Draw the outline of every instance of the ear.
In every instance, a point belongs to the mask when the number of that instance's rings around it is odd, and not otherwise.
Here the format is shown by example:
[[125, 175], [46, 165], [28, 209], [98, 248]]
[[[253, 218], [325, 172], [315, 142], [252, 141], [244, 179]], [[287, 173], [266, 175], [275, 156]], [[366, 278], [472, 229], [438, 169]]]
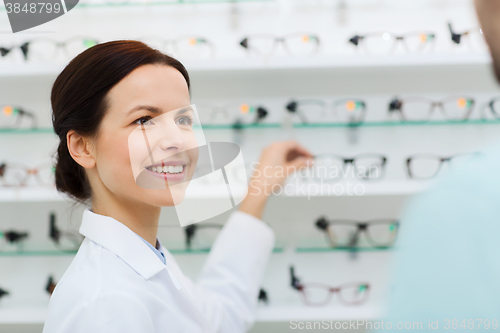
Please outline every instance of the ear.
[[78, 164], [87, 169], [90, 169], [94, 167], [96, 163], [93, 153], [93, 148], [89, 140], [79, 134], [73, 130], [69, 130], [67, 134], [66, 139], [69, 152], [72, 157]]

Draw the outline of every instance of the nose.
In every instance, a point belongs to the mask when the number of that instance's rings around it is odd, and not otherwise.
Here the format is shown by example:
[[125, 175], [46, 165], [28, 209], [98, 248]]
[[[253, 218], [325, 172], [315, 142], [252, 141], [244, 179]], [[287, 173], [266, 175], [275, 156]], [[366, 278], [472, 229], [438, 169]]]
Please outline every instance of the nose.
[[187, 146], [186, 138], [181, 129], [172, 121], [172, 124], [170, 124], [164, 128], [161, 138], [159, 142], [159, 148], [164, 151], [171, 152], [172, 154], [186, 150], [186, 144]]

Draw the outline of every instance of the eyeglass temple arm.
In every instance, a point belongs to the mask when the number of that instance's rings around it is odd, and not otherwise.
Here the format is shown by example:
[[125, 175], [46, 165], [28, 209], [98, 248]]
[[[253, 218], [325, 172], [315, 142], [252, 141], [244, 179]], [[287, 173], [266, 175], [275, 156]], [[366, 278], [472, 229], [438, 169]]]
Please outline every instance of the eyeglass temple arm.
[[192, 242], [192, 238], [194, 237], [196, 230], [197, 226], [195, 224], [191, 224], [185, 228], [186, 242], [186, 246], [189, 250], [191, 248]]
[[292, 264], [290, 267], [291, 285], [294, 289], [298, 289], [299, 291], [300, 280], [295, 276], [294, 271], [294, 267]]
[[461, 36], [463, 35], [455, 33], [452, 28], [451, 22], [449, 22], [448, 25], [451, 36], [452, 41], [456, 43], [457, 44], [459, 44], [461, 40]]
[[38, 125], [36, 116], [31, 112], [29, 112], [23, 109], [20, 109], [20, 114], [23, 115], [30, 117], [32, 120], [32, 128], [36, 128]]

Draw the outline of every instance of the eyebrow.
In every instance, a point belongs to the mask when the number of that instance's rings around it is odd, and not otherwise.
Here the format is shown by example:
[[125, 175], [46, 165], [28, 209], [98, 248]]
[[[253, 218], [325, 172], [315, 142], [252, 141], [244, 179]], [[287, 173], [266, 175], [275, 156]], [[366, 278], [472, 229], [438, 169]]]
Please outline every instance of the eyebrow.
[[[137, 111], [142, 110], [144, 109], [156, 114], [161, 114], [161, 108], [155, 107], [156, 106], [144, 105], [139, 105], [129, 110], [128, 114], [127, 112], [127, 117], [131, 114]], [[192, 108], [190, 107], [183, 107], [178, 109], [177, 115], [187, 113], [185, 112], [192, 111]]]

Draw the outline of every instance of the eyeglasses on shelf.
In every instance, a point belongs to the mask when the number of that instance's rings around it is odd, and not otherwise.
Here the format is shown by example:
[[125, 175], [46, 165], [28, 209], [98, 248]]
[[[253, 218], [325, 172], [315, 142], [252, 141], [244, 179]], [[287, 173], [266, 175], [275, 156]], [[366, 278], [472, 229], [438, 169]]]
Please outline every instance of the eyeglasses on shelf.
[[467, 153], [454, 155], [445, 157], [433, 154], [417, 154], [408, 157], [406, 161], [407, 172], [409, 177], [413, 179], [418, 179], [422, 180], [427, 179], [431, 179], [437, 176], [443, 164], [448, 163], [452, 168], [457, 165], [463, 163], [480, 154], [481, 153], [476, 152], [474, 153]]
[[6, 296], [10, 294], [7, 290], [0, 288], [0, 299], [1, 299]]
[[185, 232], [185, 238], [186, 248], [189, 250], [206, 250], [210, 249], [223, 226], [224, 225], [216, 224], [205, 223], [201, 224], [200, 223], [196, 224], [192, 224], [184, 228]]
[[50, 295], [52, 295], [57, 283], [55, 281], [52, 275], [50, 275], [48, 279], [45, 287], [45, 291]]
[[49, 162], [47, 162], [40, 164], [35, 167], [30, 167], [23, 164], [17, 163], [4, 162], [0, 164], [0, 184], [5, 187], [23, 187], [28, 185], [28, 181], [32, 175], [40, 186], [54, 186], [55, 182], [55, 167]]
[[398, 45], [402, 44], [405, 50], [409, 53], [421, 53], [425, 51], [431, 51], [435, 44], [436, 34], [431, 32], [420, 31], [418, 32], [411, 32], [403, 34], [396, 34], [389, 32], [375, 32], [362, 35], [356, 35], [349, 39], [350, 43], [357, 47], [362, 47], [367, 53], [374, 54], [386, 54], [395, 51]]
[[138, 40], [143, 42], [156, 49], [165, 53], [184, 59], [201, 59], [214, 57], [215, 53], [215, 48], [212, 42], [207, 38], [199, 36], [180, 36], [176, 38], [169, 39], [153, 35], [139, 37]]
[[313, 33], [294, 33], [283, 36], [277, 36], [269, 34], [256, 34], [250, 35], [242, 39], [239, 44], [242, 47], [250, 53], [262, 57], [269, 57], [274, 55], [279, 44], [281, 44], [289, 56], [311, 56], [316, 54], [319, 48], [320, 40], [318, 36]]
[[338, 219], [332, 220], [328, 220], [324, 217], [319, 217], [315, 224], [317, 228], [324, 232], [329, 245], [333, 248], [339, 248], [352, 249], [365, 245], [360, 242], [360, 235], [364, 233], [368, 246], [375, 248], [387, 248], [392, 246], [396, 239], [399, 228], [399, 221], [392, 219], [377, 219], [364, 221], [346, 220]]
[[201, 125], [233, 125], [237, 123], [245, 125], [262, 123], [261, 122], [268, 117], [269, 113], [268, 108], [262, 105], [247, 103], [228, 103], [220, 105], [212, 103], [203, 103], [198, 103], [200, 112], [199, 113]]
[[262, 288], [259, 290], [258, 301], [259, 302], [263, 302], [261, 303], [268, 304], [269, 302], [269, 300], [267, 292]]
[[439, 109], [446, 120], [451, 121], [466, 121], [469, 117], [475, 105], [475, 101], [472, 97], [462, 96], [452, 96], [439, 100], [434, 100], [429, 98], [417, 96], [401, 98], [397, 97], [390, 101], [388, 109], [389, 113], [397, 112], [402, 122], [426, 122], [431, 119], [436, 109]]
[[496, 119], [500, 119], [500, 97], [494, 97], [484, 105], [481, 109], [481, 116], [484, 120], [486, 116], [484, 112], [485, 109], [489, 109], [491, 113]]
[[363, 122], [366, 112], [366, 104], [363, 100], [357, 99], [350, 99], [346, 98], [337, 100], [330, 104], [320, 99], [309, 99], [291, 100], [286, 105], [286, 110], [292, 114], [297, 114], [303, 124], [316, 123], [324, 123], [328, 118], [327, 112], [331, 109], [334, 116], [341, 122], [353, 124], [359, 124]]
[[324, 182], [338, 181], [346, 177], [351, 177], [367, 181], [380, 179], [384, 176], [387, 159], [385, 156], [378, 154], [360, 154], [353, 157], [345, 157], [334, 154], [322, 154], [313, 156], [313, 164], [311, 168], [305, 168], [298, 173], [302, 178], [319, 182]]
[[37, 118], [33, 113], [28, 111], [22, 107], [17, 105], [0, 105], [1, 110], [0, 117], [0, 129], [18, 129], [23, 127], [23, 119], [29, 118], [31, 121], [30, 128], [33, 129], [37, 127]]
[[7, 246], [7, 245], [11, 244], [13, 245], [22, 246], [24, 242], [29, 236], [28, 232], [22, 232], [14, 230], [8, 230], [4, 231], [0, 231], [0, 252], [4, 251]]
[[448, 26], [451, 37], [451, 41], [456, 45], [461, 45], [466, 44], [470, 49], [475, 50], [483, 50], [487, 49], [487, 45], [484, 38], [483, 34], [482, 29], [478, 28], [479, 27], [469, 29], [461, 33], [458, 33], [454, 31], [451, 23], [448, 23]]
[[21, 51], [25, 61], [36, 62], [48, 62], [53, 61], [61, 50], [68, 59], [72, 58], [89, 48], [100, 43], [95, 38], [87, 37], [73, 37], [64, 41], [58, 41], [54, 39], [43, 37], [24, 42], [22, 45], [7, 47], [0, 47], [0, 54], [4, 57], [10, 54], [12, 50], [19, 48]]
[[68, 231], [64, 231], [59, 228], [56, 223], [56, 214], [52, 211], [49, 216], [49, 237], [60, 251], [65, 252], [74, 252], [78, 250], [83, 240], [83, 236], [76, 232]]
[[345, 305], [360, 305], [367, 301], [370, 288], [369, 284], [365, 282], [353, 282], [347, 283], [337, 286], [331, 286], [326, 284], [313, 282], [303, 283], [300, 280], [294, 273], [294, 266], [290, 266], [291, 286], [298, 291], [304, 304], [312, 306], [323, 306], [329, 303], [333, 294], [338, 293], [338, 299]]

